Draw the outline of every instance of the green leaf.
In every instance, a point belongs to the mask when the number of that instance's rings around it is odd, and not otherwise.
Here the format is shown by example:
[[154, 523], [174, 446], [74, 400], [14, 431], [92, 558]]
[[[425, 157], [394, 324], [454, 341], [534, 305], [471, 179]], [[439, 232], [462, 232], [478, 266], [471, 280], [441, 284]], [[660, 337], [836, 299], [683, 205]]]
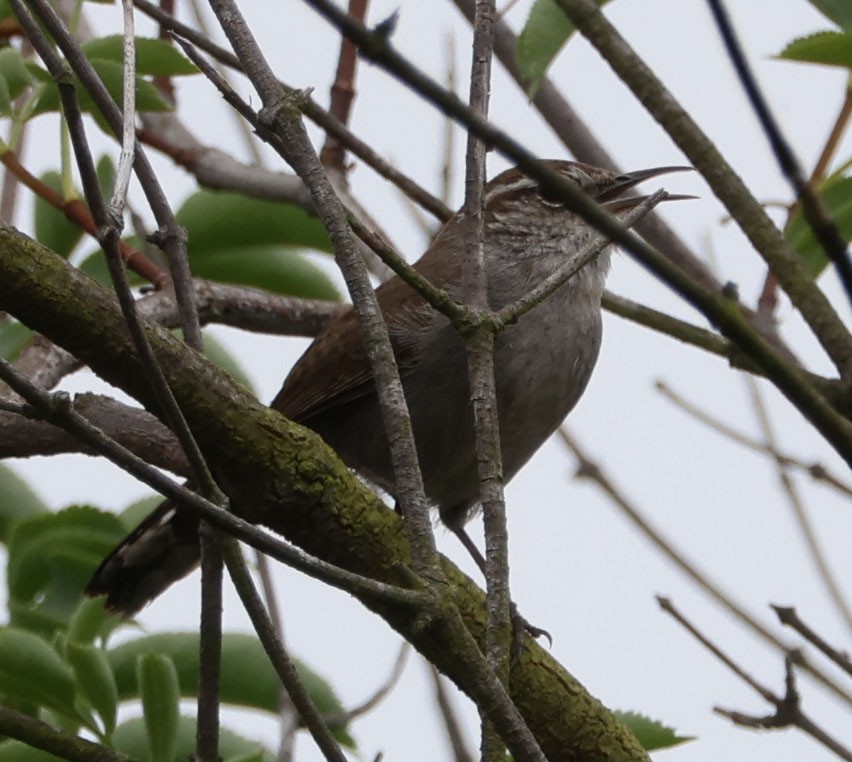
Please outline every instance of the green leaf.
[[11, 99], [17, 98], [27, 86], [33, 83], [34, 77], [27, 65], [25, 60], [17, 49], [12, 47], [0, 48], [0, 77], [6, 84], [7, 92]]
[[74, 672], [78, 691], [82, 696], [94, 709], [101, 718], [106, 736], [111, 736], [115, 729], [117, 708], [117, 691], [114, 677], [105, 652], [101, 649], [90, 645], [68, 642], [66, 646], [66, 657]]
[[[195, 74], [199, 72], [198, 68], [193, 64], [169, 42], [154, 38], [144, 38], [136, 37], [135, 41], [136, 49], [136, 72], [140, 75], [160, 76], [164, 77]], [[123, 63], [123, 40], [121, 35], [113, 35], [92, 40], [82, 46], [83, 50], [89, 58], [108, 60]]]
[[113, 190], [116, 171], [115, 165], [110, 155], [105, 154], [97, 161], [96, 172], [101, 193], [105, 199], [111, 198]]
[[[223, 637], [221, 687], [222, 703], [253, 708], [277, 715], [279, 685], [276, 675], [270, 666], [268, 657], [255, 636], [227, 632]], [[138, 695], [135, 668], [136, 658], [143, 653], [159, 653], [169, 656], [177, 671], [181, 695], [185, 697], [194, 697], [197, 693], [198, 667], [198, 637], [196, 633], [173, 632], [147, 636], [132, 640], [110, 649], [108, 653], [116, 679], [120, 698], [126, 700]], [[331, 684], [299, 660], [294, 660], [299, 674], [318, 710], [326, 716], [339, 716], [345, 712]], [[340, 743], [352, 748], [355, 744], [344, 725], [334, 725], [331, 729]]]
[[[123, 88], [122, 81], [122, 65], [114, 61], [99, 59], [90, 59], [90, 63], [103, 82], [116, 104], [121, 105]], [[136, 76], [136, 109], [141, 112], [158, 112], [171, 110], [171, 106], [151, 82]], [[60, 110], [59, 90], [54, 82], [46, 84], [38, 99], [33, 115]], [[99, 118], [100, 113], [89, 94], [75, 77], [72, 82], [76, 87], [81, 109]]]
[[48, 633], [65, 628], [78, 605], [82, 591], [91, 574], [110, 550], [125, 536], [125, 528], [114, 515], [89, 507], [72, 507], [56, 513], [41, 514], [16, 522], [10, 534], [7, 579], [12, 622]]
[[46, 641], [29, 631], [12, 627], [2, 627], [0, 631], [0, 694], [24, 702], [47, 708], [74, 720], [79, 719], [74, 707], [75, 687], [72, 670]]
[[163, 500], [164, 498], [158, 494], [154, 494], [140, 499], [126, 506], [121, 512], [118, 517], [128, 533], [135, 529]]
[[777, 57], [782, 59], [848, 68], [852, 68], [852, 32], [845, 32], [825, 31], [797, 39], [788, 44]]
[[[830, 176], [817, 189], [821, 196], [829, 214], [837, 226], [841, 236], [847, 243], [852, 240], [852, 177]], [[829, 261], [811, 228], [806, 221], [800, 207], [791, 216], [786, 228], [785, 234], [789, 242], [797, 252], [810, 273], [816, 277], [825, 269]]]
[[276, 293], [312, 299], [339, 300], [338, 292], [327, 275], [323, 271], [297, 252], [276, 246], [246, 246], [238, 248], [207, 253], [202, 256], [190, 257], [193, 274], [199, 277], [220, 282], [244, 285]]
[[847, 0], [809, 0], [812, 5], [829, 19], [846, 31], [852, 31], [852, 4]]
[[169, 657], [154, 653], [139, 655], [137, 662], [137, 678], [143, 709], [143, 713], [152, 762], [174, 762], [178, 741], [179, 707], [180, 694], [177, 675], [174, 665]]
[[31, 330], [19, 322], [9, 319], [0, 323], [0, 356], [11, 362], [17, 359], [19, 352], [34, 334]]
[[[82, 228], [67, 218], [63, 211], [57, 209], [39, 196], [35, 196], [34, 221], [35, 235], [37, 240], [62, 257], [67, 259], [76, 247], [84, 234]], [[39, 178], [43, 183], [61, 195], [63, 189], [61, 175], [55, 171], [48, 171]]]
[[312, 298], [335, 300], [339, 298], [336, 290], [326, 274], [293, 250], [305, 248], [328, 252], [332, 249], [327, 234], [319, 221], [297, 207], [225, 192], [200, 191], [189, 197], [176, 214], [177, 221], [187, 229], [189, 235], [188, 250], [193, 272], [198, 276], [220, 281], [251, 286], [276, 293]]
[[321, 223], [302, 209], [293, 205], [248, 197], [237, 193], [202, 190], [191, 195], [176, 213], [177, 221], [189, 231], [189, 253], [194, 256], [240, 247], [269, 244], [278, 244], [295, 248], [306, 248], [327, 252], [332, 252], [330, 240]]
[[658, 722], [636, 712], [620, 712], [614, 712], [622, 723], [632, 731], [646, 751], [652, 751], [672, 747], [688, 741], [694, 740], [694, 736], [678, 736], [674, 730]]
[[[573, 23], [554, 0], [536, 0], [531, 9], [525, 25], [519, 36], [516, 51], [516, 62], [522, 74], [528, 96], [532, 99], [540, 86], [550, 65], [576, 29]], [[596, 0], [599, 6], [603, 6], [609, 0]]]
[[217, 340], [209, 331], [204, 331], [204, 352], [207, 357], [218, 366], [224, 370], [256, 395], [256, 392], [250, 379], [241, 365], [225, 347], [222, 343]]
[[27, 482], [8, 466], [0, 463], [0, 542], [5, 544], [8, 540], [13, 524], [18, 521], [34, 516], [47, 513], [49, 509], [32, 489]]
[[[119, 725], [112, 739], [115, 750], [129, 755], [136, 760], [151, 760], [152, 756], [148, 743], [144, 722], [142, 718], [134, 718]], [[239, 735], [223, 727], [220, 734], [219, 754], [223, 762], [234, 762], [259, 753], [263, 762], [274, 762], [274, 755], [256, 741]], [[196, 724], [195, 718], [179, 716], [176, 735], [177, 741], [174, 762], [184, 762], [190, 759], [194, 759]], [[8, 762], [19, 762], [17, 759]], [[0, 762], [7, 762], [1, 758]]]
[[115, 616], [106, 612], [104, 608], [105, 598], [101, 597], [95, 598], [84, 597], [78, 604], [69, 621], [66, 640], [78, 644], [92, 644], [96, 638], [102, 637], [106, 638], [111, 630], [120, 625]]

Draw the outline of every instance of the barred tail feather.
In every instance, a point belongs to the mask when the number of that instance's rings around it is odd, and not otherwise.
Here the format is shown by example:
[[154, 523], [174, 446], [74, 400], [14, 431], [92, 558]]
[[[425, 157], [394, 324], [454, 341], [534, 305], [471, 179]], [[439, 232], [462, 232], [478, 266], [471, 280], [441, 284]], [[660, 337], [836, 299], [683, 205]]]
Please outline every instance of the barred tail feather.
[[185, 511], [177, 511], [171, 501], [164, 501], [100, 564], [87, 585], [85, 593], [90, 596], [106, 595], [105, 607], [110, 611], [127, 616], [133, 615], [172, 584], [191, 572], [200, 561], [199, 520]]

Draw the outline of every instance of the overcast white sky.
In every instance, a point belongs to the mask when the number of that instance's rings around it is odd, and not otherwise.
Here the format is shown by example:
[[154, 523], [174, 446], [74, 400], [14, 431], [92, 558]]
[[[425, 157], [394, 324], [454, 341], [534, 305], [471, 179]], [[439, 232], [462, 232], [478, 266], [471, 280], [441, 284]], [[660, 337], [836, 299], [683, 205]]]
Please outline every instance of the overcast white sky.
[[[571, 479], [575, 465], [557, 441], [551, 441], [508, 488], [513, 594], [526, 618], [554, 634], [553, 654], [609, 707], [642, 711], [699, 740], [656, 757], [691, 762], [731, 759], [820, 762], [834, 757], [798, 732], [755, 733], [734, 728], [710, 711], [717, 704], [757, 714], [770, 712], [763, 702], [658, 610], [653, 595], [667, 594], [704, 630], [760, 679], [781, 692], [784, 661], [730, 619], [666, 562], [592, 486]], [[658, 378], [732, 424], [753, 433], [758, 431], [743, 382], [720, 361], [607, 315], [602, 355], [590, 388], [568, 421], [572, 430], [656, 525], [709, 575], [767, 623], [769, 602], [792, 604], [837, 647], [847, 647], [850, 634], [835, 615], [818, 581], [768, 461], [733, 446], [671, 408], [652, 388]], [[786, 199], [790, 196], [729, 68], [703, 0], [619, 0], [606, 12], [717, 144], [761, 200]], [[395, 657], [400, 638], [350, 598], [284, 569], [277, 570], [288, 642], [295, 653], [331, 679], [347, 704], [359, 703], [384, 679]], [[758, 76], [799, 157], [810, 167], [842, 100], [843, 73], [771, 60], [792, 37], [829, 26], [804, 0], [728, 3]], [[590, 48], [579, 39], [562, 53], [551, 75], [624, 169], [684, 163], [684, 157]], [[352, 124], [357, 133], [429, 188], [438, 189], [443, 122], [423, 103], [374, 67], [363, 66]], [[325, 101], [338, 50], [334, 32], [302, 3], [240, 2], [281, 79], [297, 87], [314, 87], [319, 101]], [[415, 656], [393, 696], [353, 727], [364, 759], [423, 761], [447, 757], [424, 666]], [[671, 205], [662, 212], [692, 247], [715, 255], [725, 279], [736, 281], [746, 302], [753, 299], [764, 273], [743, 237], [721, 222], [724, 212], [699, 176], [677, 175], [664, 180], [669, 191], [699, 195], [699, 201]], [[370, 17], [376, 22], [400, 8], [395, 43], [435, 77], [444, 77], [448, 37], [457, 48], [460, 80], [469, 65], [469, 28], [450, 3], [374, 0]], [[110, 466], [82, 458], [62, 457], [14, 464], [56, 508], [77, 500], [118, 508], [147, 491]], [[546, 157], [565, 157], [565, 152], [498, 65], [494, 76], [492, 110], [494, 121]], [[303, 342], [217, 330], [238, 352], [264, 400], [272, 397]], [[424, 243], [405, 204], [388, 184], [360, 165], [351, 175], [355, 192], [413, 259]], [[827, 490], [799, 479], [811, 515], [841, 582], [849, 578], [850, 506]], [[180, 88], [181, 109], [203, 140], [243, 155], [221, 101], [199, 77]], [[618, 256], [610, 282], [611, 290], [698, 322], [700, 318], [624, 256]], [[784, 448], [847, 472], [804, 421], [769, 390], [766, 397]], [[176, 586], [144, 612], [140, 620], [152, 630], [197, 626], [197, 577]], [[849, 716], [804, 680], [804, 709], [850, 745]], [[815, 370], [828, 372], [828, 363], [785, 305], [781, 312], [793, 345]], [[190, 178], [160, 161], [175, 205], [194, 187]], [[114, 29], [117, 7], [88, 5], [102, 30]], [[249, 629], [235, 596], [228, 595], [227, 616], [232, 629]], [[465, 568], [471, 566], [454, 541], [439, 530], [441, 547]], [[274, 724], [240, 721], [240, 729], [273, 740]], [[468, 701], [457, 696], [475, 749], [477, 720]], [[301, 761], [321, 759], [307, 737], [298, 747]], [[517, 28], [531, 3], [525, 0], [508, 17]], [[92, 388], [92, 379], [83, 375], [68, 382], [70, 389]], [[491, 158], [491, 175], [504, 166], [498, 158]], [[825, 287], [837, 298], [838, 290], [829, 275]], [[462, 197], [459, 173], [455, 201]], [[841, 158], [852, 148], [847, 138]]]

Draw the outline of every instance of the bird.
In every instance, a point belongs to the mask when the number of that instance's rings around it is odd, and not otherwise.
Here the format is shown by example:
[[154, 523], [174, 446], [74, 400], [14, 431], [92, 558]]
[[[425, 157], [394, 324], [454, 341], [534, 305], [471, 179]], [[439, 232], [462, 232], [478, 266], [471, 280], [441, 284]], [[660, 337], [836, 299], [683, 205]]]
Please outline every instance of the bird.
[[[602, 333], [601, 301], [610, 264], [610, 252], [607, 248], [555, 292], [495, 337], [494, 368], [504, 483], [508, 483], [574, 408], [587, 386], [598, 357]], [[456, 533], [476, 558], [478, 552], [463, 528], [480, 504], [475, 441], [464, 339], [445, 316], [396, 275], [375, 290], [388, 329], [409, 411], [426, 496], [444, 524]], [[345, 463], [367, 481], [395, 498], [394, 476], [375, 385], [354, 310], [350, 308], [328, 323], [292, 368], [270, 406], [284, 416], [317, 432]], [[518, 168], [509, 168], [486, 183], [484, 198], [484, 255], [488, 306], [496, 311], [516, 302], [600, 235], [578, 215]], [[106, 608], [129, 617], [199, 564], [198, 518], [167, 500], [142, 522], [98, 567], [85, 589], [90, 596], [106, 595]], [[577, 162], [551, 159], [547, 165], [618, 217], [648, 198], [628, 193], [643, 180], [691, 168], [670, 166], [620, 173]], [[462, 275], [465, 252], [464, 216], [461, 210], [446, 222], [413, 269], [460, 302], [462, 298]]]

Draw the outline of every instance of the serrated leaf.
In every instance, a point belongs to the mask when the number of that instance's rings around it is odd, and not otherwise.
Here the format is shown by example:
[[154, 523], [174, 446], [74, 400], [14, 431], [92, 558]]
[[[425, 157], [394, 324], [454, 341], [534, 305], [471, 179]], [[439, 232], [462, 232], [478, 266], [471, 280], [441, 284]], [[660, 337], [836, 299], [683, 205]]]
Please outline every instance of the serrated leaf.
[[[113, 737], [113, 746], [115, 750], [127, 754], [136, 760], [151, 760], [143, 718], [134, 718], [119, 725]], [[275, 755], [256, 741], [239, 735], [223, 727], [220, 733], [219, 754], [223, 762], [231, 762], [260, 752], [263, 762], [274, 762]], [[196, 734], [196, 721], [194, 717], [180, 716], [177, 724], [175, 762], [183, 762], [194, 758]], [[17, 759], [8, 762], [18, 762]]]
[[138, 656], [136, 670], [150, 754], [151, 762], [174, 762], [178, 742], [179, 706], [180, 694], [177, 675], [174, 665], [169, 657], [156, 653], [149, 653]]
[[13, 524], [18, 521], [34, 516], [47, 513], [48, 507], [31, 488], [28, 483], [10, 468], [4, 464], [0, 464], [0, 542], [6, 543]]
[[[826, 179], [817, 189], [821, 196], [829, 214], [837, 226], [843, 241], [852, 242], [852, 177], [841, 177], [833, 176]], [[827, 267], [829, 260], [811, 228], [806, 221], [800, 207], [791, 217], [785, 230], [786, 237], [801, 258], [811, 275], [816, 277]]]
[[[226, 632], [223, 638], [221, 684], [221, 701], [226, 704], [249, 707], [274, 714], [278, 712], [279, 683], [266, 654], [255, 636]], [[120, 698], [124, 701], [138, 696], [135, 669], [136, 658], [143, 653], [161, 653], [169, 656], [177, 671], [181, 695], [192, 698], [197, 692], [198, 668], [198, 637], [196, 633], [173, 632], [141, 637], [111, 648], [108, 654], [116, 679]], [[318, 710], [326, 716], [341, 716], [345, 712], [331, 684], [299, 660], [294, 660], [297, 670]], [[351, 749], [355, 745], [345, 726], [333, 725], [332, 731], [339, 742]]]
[[848, 68], [852, 68], [852, 32], [846, 32], [824, 31], [794, 40], [785, 47], [777, 57], [781, 59]]
[[7, 572], [10, 610], [13, 622], [48, 633], [58, 628], [64, 628], [78, 605], [82, 591], [91, 574], [104, 557], [125, 536], [125, 529], [114, 515], [91, 508], [77, 506], [55, 513], [42, 514], [15, 522], [8, 543], [9, 554]]
[[106, 737], [111, 736], [115, 729], [117, 708], [117, 691], [113, 674], [107, 658], [103, 650], [90, 645], [68, 642], [65, 649], [66, 657], [74, 672], [77, 688], [82, 697], [91, 705], [101, 719]]
[[75, 688], [72, 670], [46, 641], [29, 631], [12, 627], [2, 627], [0, 631], [0, 694], [57, 712], [68, 718], [78, 719], [74, 708]]
[[[528, 97], [533, 98], [544, 78], [550, 65], [577, 28], [554, 0], [536, 0], [530, 11], [528, 18], [518, 38], [516, 50], [516, 62], [522, 74]], [[599, 6], [603, 6], [609, 0], [596, 0]]]
[[[167, 77], [200, 73], [198, 68], [193, 64], [169, 42], [160, 39], [135, 37], [136, 74]], [[120, 63], [123, 62], [123, 39], [121, 35], [112, 35], [92, 40], [82, 45], [83, 50], [89, 58], [108, 60]]]
[[[35, 235], [37, 240], [62, 257], [67, 259], [76, 247], [83, 236], [84, 232], [81, 227], [67, 218], [63, 211], [59, 210], [39, 196], [36, 196], [34, 208], [34, 223]], [[61, 175], [55, 171], [48, 171], [39, 178], [44, 184], [61, 195], [63, 188]]]
[[644, 749], [650, 751], [672, 747], [688, 741], [694, 740], [695, 736], [678, 736], [673, 729], [636, 712], [614, 712], [620, 721], [630, 729], [637, 738]]
[[[114, 61], [99, 59], [91, 59], [90, 63], [100, 77], [113, 100], [120, 106], [122, 102], [123, 85], [122, 80], [122, 65]], [[163, 97], [151, 82], [136, 76], [136, 107], [138, 112], [158, 112], [171, 110], [171, 106]], [[34, 110], [34, 115], [60, 110], [60, 101], [58, 87], [51, 81], [45, 85]], [[91, 97], [76, 77], [72, 80], [76, 87], [81, 110], [98, 118], [100, 114]]]
[[809, 0], [814, 7], [829, 19], [846, 31], [852, 31], [852, 4], [847, 0]]

